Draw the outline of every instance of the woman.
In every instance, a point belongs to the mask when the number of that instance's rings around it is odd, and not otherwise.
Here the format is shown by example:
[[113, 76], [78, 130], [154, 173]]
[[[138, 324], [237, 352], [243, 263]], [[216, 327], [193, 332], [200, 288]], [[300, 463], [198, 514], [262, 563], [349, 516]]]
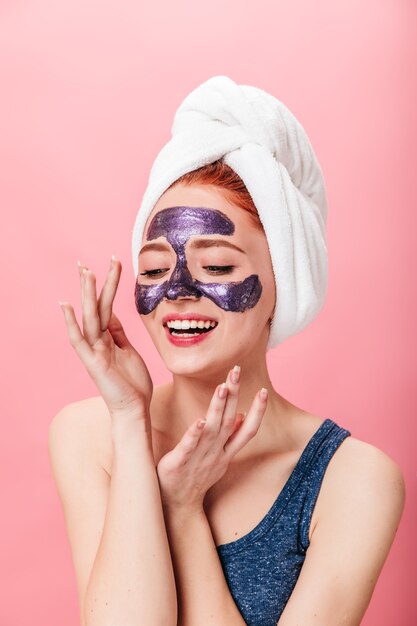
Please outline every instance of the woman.
[[[266, 365], [266, 349], [304, 327], [323, 303], [318, 287], [305, 301], [305, 316], [283, 318], [279, 310], [290, 310], [291, 294], [286, 289], [285, 258], [278, 268], [273, 235], [261, 199], [254, 205], [254, 185], [247, 176], [245, 181], [226, 162], [228, 157], [212, 159], [196, 169], [189, 159], [181, 177], [172, 169], [164, 192], [146, 193], [133, 236], [136, 309], [173, 378], [171, 383], [154, 388], [144, 361], [129, 341], [112, 307], [121, 272], [121, 263], [114, 258], [98, 299], [94, 273], [79, 263], [82, 301], [82, 331], [70, 303], [61, 303], [71, 344], [100, 391], [100, 396], [69, 404], [57, 414], [50, 427], [50, 455], [64, 510], [77, 579], [82, 626], [127, 625], [263, 625], [274, 626], [360, 624], [395, 535], [404, 505], [404, 481], [399, 467], [384, 452], [353, 437], [333, 420], [310, 414], [286, 399], [273, 388]], [[316, 236], [316, 249], [324, 239], [304, 214], [309, 243]], [[307, 279], [321, 281], [326, 273], [309, 264], [313, 277], [299, 274], [296, 288]], [[302, 296], [295, 291], [297, 306], [303, 306]], [[294, 245], [294, 258], [299, 260], [300, 246]], [[312, 209], [317, 224], [317, 204]], [[154, 182], [159, 167], [153, 166]]]

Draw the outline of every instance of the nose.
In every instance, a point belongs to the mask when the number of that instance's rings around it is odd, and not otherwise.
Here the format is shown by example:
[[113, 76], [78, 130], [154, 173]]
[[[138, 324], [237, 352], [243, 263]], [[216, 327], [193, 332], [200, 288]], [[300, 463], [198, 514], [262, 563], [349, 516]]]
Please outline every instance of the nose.
[[190, 298], [188, 297], [200, 298], [203, 294], [196, 286], [188, 269], [185, 264], [179, 262], [174, 269], [168, 282], [167, 288], [165, 296], [168, 300], [174, 300], [180, 298]]
[[201, 296], [185, 295], [181, 296], [179, 296], [174, 298], [170, 298], [167, 296], [165, 296], [164, 300], [180, 302], [183, 301], [190, 301], [194, 302], [199, 300]]

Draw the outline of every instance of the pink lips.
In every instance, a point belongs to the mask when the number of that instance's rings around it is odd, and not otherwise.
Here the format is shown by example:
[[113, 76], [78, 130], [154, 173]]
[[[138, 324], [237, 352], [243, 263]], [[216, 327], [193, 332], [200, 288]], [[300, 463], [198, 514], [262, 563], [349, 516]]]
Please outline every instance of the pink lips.
[[163, 317], [163, 323], [168, 340], [174, 345], [178, 347], [189, 347], [198, 343], [199, 343], [208, 337], [216, 327], [212, 328], [210, 331], [204, 332], [198, 335], [192, 335], [185, 337], [176, 336], [171, 334], [167, 324], [168, 321], [175, 320], [188, 320], [217, 321], [214, 318], [191, 312], [182, 314], [178, 313], [171, 313]]
[[210, 317], [206, 316], [196, 313], [190, 312], [181, 314], [181, 313], [174, 312], [164, 316], [162, 319], [163, 324], [166, 325], [167, 322], [173, 320], [193, 320], [191, 319], [206, 321], [218, 321], [214, 317]]

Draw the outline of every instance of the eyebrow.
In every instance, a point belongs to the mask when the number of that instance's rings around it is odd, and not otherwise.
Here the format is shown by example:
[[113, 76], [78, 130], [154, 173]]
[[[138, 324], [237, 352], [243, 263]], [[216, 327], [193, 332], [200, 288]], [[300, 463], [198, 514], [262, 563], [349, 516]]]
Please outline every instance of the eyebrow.
[[[190, 248], [195, 249], [203, 249], [212, 247], [217, 246], [222, 246], [231, 248], [236, 250], [246, 255], [246, 252], [236, 245], [232, 243], [222, 239], [195, 239], [190, 244]], [[153, 243], [146, 244], [141, 248], [139, 255], [146, 251], [151, 250], [165, 251], [169, 248], [168, 244], [155, 242]]]

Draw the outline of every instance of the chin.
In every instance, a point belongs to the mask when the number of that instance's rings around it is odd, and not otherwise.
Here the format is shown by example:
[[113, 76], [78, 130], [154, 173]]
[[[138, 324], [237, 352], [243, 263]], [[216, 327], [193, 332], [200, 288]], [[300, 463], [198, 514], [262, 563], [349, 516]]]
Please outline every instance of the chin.
[[165, 350], [161, 351], [160, 355], [169, 371], [174, 375], [193, 377], [200, 379], [214, 375], [218, 372], [223, 372], [227, 367], [230, 360], [224, 352], [219, 358], [219, 351], [214, 352], [202, 348], [197, 350], [193, 349], [187, 349], [175, 348], [169, 351]]
[[223, 381], [221, 379], [227, 371], [237, 364], [239, 365], [248, 360], [251, 351], [255, 350], [255, 345], [249, 347], [249, 341], [240, 341], [238, 342], [230, 340], [227, 344], [223, 341], [210, 346], [202, 344], [187, 348], [171, 346], [165, 346], [158, 351], [167, 369], [174, 375], [192, 377], [199, 379], [204, 379], [213, 378], [215, 385]]

